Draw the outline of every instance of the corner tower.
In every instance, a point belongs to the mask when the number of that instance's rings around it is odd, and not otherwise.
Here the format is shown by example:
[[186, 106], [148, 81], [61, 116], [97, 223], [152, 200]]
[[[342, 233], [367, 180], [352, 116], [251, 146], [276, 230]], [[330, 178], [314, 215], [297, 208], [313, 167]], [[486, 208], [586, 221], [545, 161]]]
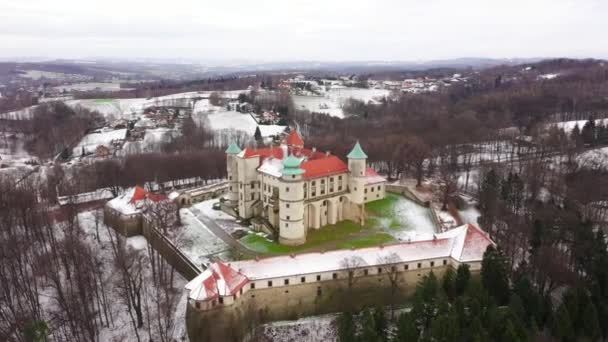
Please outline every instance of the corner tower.
[[366, 169], [366, 162], [367, 156], [362, 149], [359, 142], [357, 142], [351, 151], [347, 156], [348, 160], [349, 178], [349, 187], [351, 195], [351, 201], [357, 204], [363, 204], [364, 202], [365, 175]]
[[233, 142], [229, 146], [225, 152], [226, 153], [227, 169], [227, 175], [229, 186], [228, 199], [231, 205], [236, 205], [238, 200], [238, 177], [237, 156], [241, 151], [239, 147]]
[[279, 243], [287, 245], [298, 245], [303, 244], [306, 240], [306, 231], [304, 227], [304, 200], [303, 177], [304, 171], [300, 166], [301, 160], [292, 155], [283, 159], [283, 168], [281, 172], [279, 191]]

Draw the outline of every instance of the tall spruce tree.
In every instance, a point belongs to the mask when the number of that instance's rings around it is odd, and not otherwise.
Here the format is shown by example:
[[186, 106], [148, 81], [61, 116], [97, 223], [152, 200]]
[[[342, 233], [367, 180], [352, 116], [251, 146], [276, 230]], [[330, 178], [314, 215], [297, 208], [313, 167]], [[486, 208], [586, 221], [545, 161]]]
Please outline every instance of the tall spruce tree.
[[507, 303], [509, 298], [509, 291], [508, 268], [505, 258], [500, 251], [495, 248], [494, 246], [490, 245], [484, 254], [482, 262], [481, 278], [483, 286], [499, 305], [503, 305]]

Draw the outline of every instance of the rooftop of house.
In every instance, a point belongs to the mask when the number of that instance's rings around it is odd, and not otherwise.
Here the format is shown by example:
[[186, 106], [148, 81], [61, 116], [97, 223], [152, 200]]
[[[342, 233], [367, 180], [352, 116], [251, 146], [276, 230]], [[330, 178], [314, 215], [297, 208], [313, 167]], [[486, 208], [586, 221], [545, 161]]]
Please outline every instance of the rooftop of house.
[[[186, 289], [190, 291], [189, 298], [196, 300], [209, 300], [217, 293], [227, 293], [225, 284], [239, 284], [229, 292], [234, 293], [250, 281], [279, 278], [285, 278], [303, 275], [345, 270], [352, 268], [354, 263], [360, 268], [373, 267], [441, 258], [451, 258], [459, 262], [478, 262], [482, 260], [484, 252], [489, 245], [494, 244], [487, 234], [479, 228], [471, 224], [467, 224], [437, 235], [432, 239], [426, 240], [402, 242], [389, 245], [356, 249], [350, 249], [308, 253], [263, 258], [253, 260], [237, 261], [225, 264], [215, 262], [206, 270], [186, 285]], [[224, 271], [223, 281], [217, 281], [214, 273], [219, 266], [232, 270], [228, 272]]]

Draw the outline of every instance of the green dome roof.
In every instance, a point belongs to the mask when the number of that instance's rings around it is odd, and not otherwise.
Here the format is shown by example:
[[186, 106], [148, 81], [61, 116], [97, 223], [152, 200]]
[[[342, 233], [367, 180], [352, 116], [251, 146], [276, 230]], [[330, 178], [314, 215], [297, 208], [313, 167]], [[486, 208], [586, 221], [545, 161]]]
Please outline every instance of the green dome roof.
[[296, 157], [292, 155], [285, 158], [283, 160], [283, 168], [280, 172], [284, 175], [299, 175], [304, 173], [304, 170], [300, 168], [300, 163], [301, 163], [300, 159], [296, 158]]
[[347, 156], [347, 158], [352, 159], [367, 159], [368, 156], [365, 154], [360, 145], [358, 141], [357, 142], [351, 151]]
[[230, 154], [237, 154], [241, 152], [240, 148], [233, 142], [229, 145], [229, 146], [225, 152], [225, 153]]

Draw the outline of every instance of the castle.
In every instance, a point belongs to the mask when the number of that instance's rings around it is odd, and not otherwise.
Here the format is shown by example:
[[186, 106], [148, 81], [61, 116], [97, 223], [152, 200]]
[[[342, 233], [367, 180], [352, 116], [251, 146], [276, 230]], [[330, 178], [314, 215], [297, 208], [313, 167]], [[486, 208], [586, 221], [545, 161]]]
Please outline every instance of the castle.
[[280, 146], [274, 146], [255, 149], [247, 146], [243, 151], [233, 142], [227, 149], [227, 173], [229, 185], [228, 201], [242, 218], [262, 217], [278, 232], [279, 242], [288, 245], [297, 245], [305, 243], [308, 229], [315, 229], [347, 219], [364, 224], [365, 215], [364, 204], [385, 197], [385, 179], [377, 174], [373, 168], [367, 166], [367, 158], [358, 141], [347, 156], [348, 164], [330, 153], [305, 148], [303, 140], [296, 131], [292, 130], [283, 140]]

